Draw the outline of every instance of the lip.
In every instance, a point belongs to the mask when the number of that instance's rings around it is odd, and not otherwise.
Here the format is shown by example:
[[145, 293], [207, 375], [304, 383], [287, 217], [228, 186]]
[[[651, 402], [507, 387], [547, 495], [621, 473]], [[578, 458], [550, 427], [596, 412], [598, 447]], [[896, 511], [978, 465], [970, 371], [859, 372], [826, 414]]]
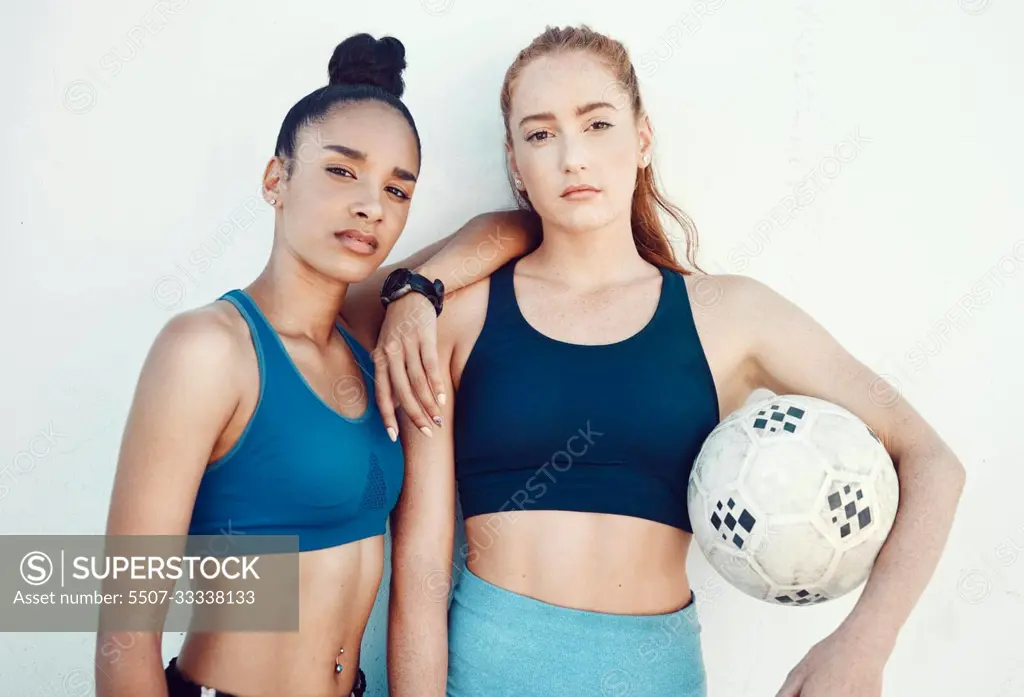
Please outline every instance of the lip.
[[571, 185], [573, 186], [566, 187], [561, 194], [561, 198], [580, 198], [592, 196], [600, 192], [600, 189], [587, 185]]
[[370, 255], [376, 253], [379, 243], [377, 239], [373, 234], [354, 229], [346, 229], [334, 233], [336, 238], [347, 248], [359, 254]]

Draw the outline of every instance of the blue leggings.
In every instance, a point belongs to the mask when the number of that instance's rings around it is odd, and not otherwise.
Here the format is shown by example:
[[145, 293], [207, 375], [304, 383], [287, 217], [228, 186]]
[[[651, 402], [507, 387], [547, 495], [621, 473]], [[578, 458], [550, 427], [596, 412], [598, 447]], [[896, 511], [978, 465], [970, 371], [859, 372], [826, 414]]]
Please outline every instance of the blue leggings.
[[601, 613], [556, 606], [500, 588], [464, 569], [455, 589], [449, 613], [449, 657], [447, 697], [523, 697], [527, 696], [590, 697], [706, 697], [706, 679], [700, 641], [700, 627], [693, 595], [688, 606], [668, 614], [639, 616]]

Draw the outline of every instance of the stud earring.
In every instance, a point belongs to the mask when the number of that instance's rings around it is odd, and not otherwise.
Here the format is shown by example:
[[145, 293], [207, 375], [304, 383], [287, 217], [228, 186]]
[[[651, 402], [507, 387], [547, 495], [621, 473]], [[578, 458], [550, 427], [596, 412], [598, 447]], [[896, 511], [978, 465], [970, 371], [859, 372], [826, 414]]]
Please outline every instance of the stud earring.
[[276, 204], [276, 199], [274, 198], [269, 198], [268, 201], [269, 205], [271, 205], [272, 206]]
[[517, 177], [515, 177], [515, 185], [518, 189], [522, 189], [523, 187], [522, 181]]

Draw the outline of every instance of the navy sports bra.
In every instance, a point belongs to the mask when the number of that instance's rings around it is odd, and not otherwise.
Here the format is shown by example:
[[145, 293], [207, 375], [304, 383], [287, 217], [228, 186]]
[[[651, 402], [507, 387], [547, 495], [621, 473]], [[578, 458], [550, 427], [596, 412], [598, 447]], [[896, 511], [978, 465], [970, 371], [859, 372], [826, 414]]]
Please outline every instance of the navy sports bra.
[[298, 535], [298, 551], [318, 549], [385, 534], [385, 523], [398, 498], [404, 474], [404, 461], [400, 443], [393, 443], [387, 435], [373, 395], [374, 364], [368, 352], [340, 325], [336, 324], [363, 371], [363, 381], [337, 387], [338, 398], [347, 398], [352, 390], [365, 389], [369, 396], [367, 408], [359, 418], [351, 419], [339, 414], [312, 389], [291, 359], [279, 337], [261, 310], [244, 291], [235, 289], [220, 297], [233, 303], [248, 323], [259, 365], [260, 391], [255, 411], [237, 442], [226, 455], [209, 464], [199, 487], [188, 532], [192, 535]]
[[690, 470], [704, 440], [719, 421], [717, 392], [693, 319], [683, 275], [663, 267], [661, 293], [656, 312], [644, 328], [626, 340], [604, 345], [577, 345], [553, 339], [533, 328], [521, 314], [513, 288], [514, 258], [491, 276], [485, 323], [466, 363], [455, 402], [455, 466], [463, 517], [502, 511], [529, 510], [562, 510], [618, 514], [652, 520], [691, 532], [686, 496]]

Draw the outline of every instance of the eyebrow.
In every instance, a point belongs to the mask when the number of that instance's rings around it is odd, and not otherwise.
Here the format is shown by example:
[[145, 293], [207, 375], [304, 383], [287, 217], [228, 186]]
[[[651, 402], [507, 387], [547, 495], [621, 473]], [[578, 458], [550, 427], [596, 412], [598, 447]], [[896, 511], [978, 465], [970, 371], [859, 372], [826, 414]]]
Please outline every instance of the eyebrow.
[[[581, 116], [594, 110], [602, 108], [615, 108], [612, 104], [604, 101], [593, 102], [577, 107], [576, 112], [576, 116]], [[519, 126], [522, 127], [527, 121], [536, 120], [555, 120], [555, 115], [550, 112], [544, 112], [527, 116], [520, 120]]]
[[[367, 160], [367, 156], [364, 152], [339, 144], [325, 144], [323, 149], [338, 153], [353, 160], [364, 162]], [[395, 167], [392, 171], [393, 175], [400, 179], [416, 183], [417, 178], [414, 174], [403, 168], [399, 167]]]

